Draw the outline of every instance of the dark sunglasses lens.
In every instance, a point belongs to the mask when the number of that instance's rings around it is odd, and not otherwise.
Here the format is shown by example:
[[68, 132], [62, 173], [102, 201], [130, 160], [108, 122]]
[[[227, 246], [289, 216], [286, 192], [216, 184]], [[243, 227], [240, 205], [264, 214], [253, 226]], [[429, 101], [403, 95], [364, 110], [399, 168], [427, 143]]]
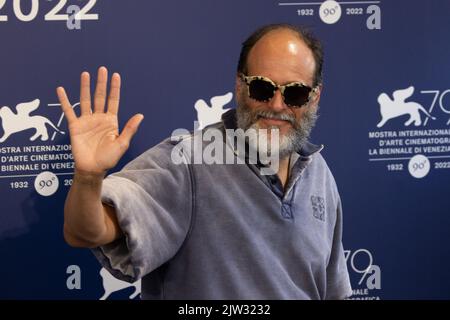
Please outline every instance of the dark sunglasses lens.
[[263, 80], [257, 79], [250, 81], [249, 87], [249, 91], [250, 97], [258, 101], [267, 101], [271, 99], [273, 97], [275, 88], [270, 82]]
[[311, 88], [304, 86], [294, 85], [296, 86], [291, 86], [286, 88], [284, 92], [284, 99], [286, 104], [290, 106], [296, 107], [300, 107], [307, 103], [308, 101]]

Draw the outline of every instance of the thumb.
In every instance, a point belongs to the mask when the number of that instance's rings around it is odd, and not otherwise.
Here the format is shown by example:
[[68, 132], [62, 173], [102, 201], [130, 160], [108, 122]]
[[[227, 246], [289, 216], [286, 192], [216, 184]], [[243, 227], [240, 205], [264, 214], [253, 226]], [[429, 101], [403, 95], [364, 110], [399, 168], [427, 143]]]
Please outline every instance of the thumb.
[[141, 114], [137, 114], [130, 118], [126, 124], [117, 140], [121, 145], [126, 146], [127, 149], [132, 138], [136, 132], [140, 124], [144, 118], [145, 117]]

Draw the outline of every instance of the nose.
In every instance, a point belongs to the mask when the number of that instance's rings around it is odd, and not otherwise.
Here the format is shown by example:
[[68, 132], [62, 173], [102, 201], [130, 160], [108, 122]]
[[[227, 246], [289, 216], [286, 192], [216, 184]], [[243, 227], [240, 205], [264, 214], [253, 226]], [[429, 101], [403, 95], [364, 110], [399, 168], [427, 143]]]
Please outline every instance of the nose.
[[276, 90], [273, 97], [268, 103], [268, 104], [272, 110], [277, 112], [282, 111], [288, 108], [283, 99], [283, 97], [280, 90]]

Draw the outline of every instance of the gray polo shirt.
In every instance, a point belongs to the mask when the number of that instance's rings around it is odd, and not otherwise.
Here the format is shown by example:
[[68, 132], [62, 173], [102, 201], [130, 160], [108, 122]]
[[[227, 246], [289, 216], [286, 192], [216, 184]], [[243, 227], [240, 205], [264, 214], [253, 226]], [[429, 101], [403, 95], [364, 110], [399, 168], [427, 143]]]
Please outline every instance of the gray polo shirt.
[[[319, 152], [322, 148], [309, 144], [292, 157], [289, 181], [285, 193], [281, 195], [273, 185], [273, 178], [261, 176], [257, 167], [250, 164], [174, 164], [170, 157], [174, 147], [181, 143], [190, 144], [190, 136], [177, 143], [167, 139], [126, 165], [123, 170], [106, 177], [102, 190], [102, 201], [115, 207], [119, 223], [125, 235], [122, 239], [93, 250], [100, 263], [116, 277], [131, 282], [142, 277], [142, 299], [340, 299], [352, 295], [342, 244], [342, 215], [341, 204], [334, 178]], [[222, 122], [213, 126], [221, 130], [235, 126], [235, 114], [233, 109], [225, 114]]]

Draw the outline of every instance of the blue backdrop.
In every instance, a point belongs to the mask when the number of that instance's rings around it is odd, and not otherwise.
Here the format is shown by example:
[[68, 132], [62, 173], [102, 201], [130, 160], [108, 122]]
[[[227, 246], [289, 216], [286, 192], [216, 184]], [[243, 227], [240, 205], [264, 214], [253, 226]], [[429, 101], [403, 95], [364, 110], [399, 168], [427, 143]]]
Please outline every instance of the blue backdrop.
[[[208, 106], [211, 98], [233, 92], [235, 72], [241, 42], [257, 27], [265, 23], [286, 22], [310, 26], [325, 46], [324, 87], [320, 107], [320, 118], [311, 140], [325, 145], [323, 153], [336, 178], [344, 206], [344, 243], [355, 299], [450, 299], [450, 248], [450, 198], [447, 191], [450, 177], [450, 44], [448, 40], [450, 1], [333, 1], [283, 2], [272, 0], [220, 1], [66, 0], [0, 0], [0, 160], [0, 258], [0, 299], [126, 299], [139, 293], [139, 287], [129, 287], [105, 274], [89, 251], [72, 248], [65, 244], [62, 234], [64, 200], [71, 183], [73, 168], [68, 135], [67, 124], [61, 113], [54, 89], [63, 84], [77, 110], [80, 74], [84, 69], [94, 73], [101, 64], [121, 74], [123, 81], [120, 120], [122, 125], [133, 113], [144, 113], [145, 119], [129, 150], [116, 169], [169, 135], [176, 128], [193, 129], [193, 122], [202, 116], [193, 106], [202, 98]], [[225, 108], [235, 106], [232, 100]]]

